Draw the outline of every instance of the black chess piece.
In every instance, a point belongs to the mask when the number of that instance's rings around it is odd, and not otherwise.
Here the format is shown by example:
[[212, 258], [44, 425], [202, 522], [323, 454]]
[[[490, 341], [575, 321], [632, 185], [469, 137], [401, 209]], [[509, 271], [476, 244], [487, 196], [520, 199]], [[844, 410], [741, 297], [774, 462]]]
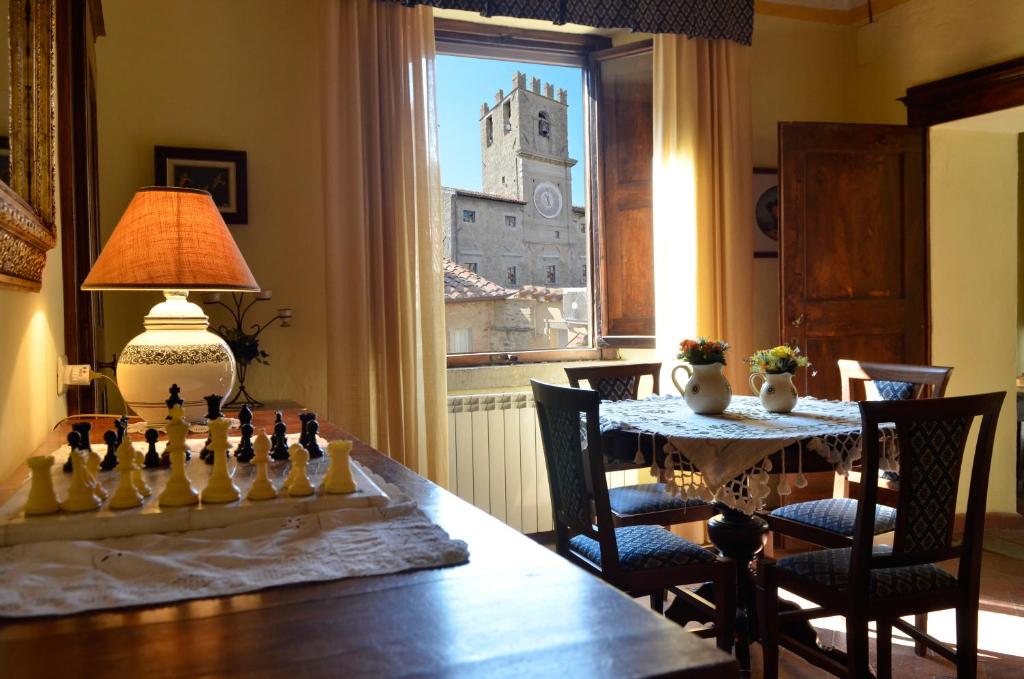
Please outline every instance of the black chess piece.
[[305, 448], [308, 440], [307, 430], [310, 412], [303, 412], [299, 414], [301, 426], [300, 427], [300, 436], [298, 441], [299, 445]]
[[241, 439], [234, 453], [237, 460], [244, 463], [251, 462], [254, 456], [254, 450], [252, 442], [252, 436], [254, 432], [254, 426], [252, 425], [253, 415], [252, 411], [246, 403], [240, 410], [239, 415]]
[[169, 410], [176, 405], [184, 406], [184, 402], [180, 395], [180, 388], [175, 382], [169, 389], [170, 397], [164, 402]]
[[274, 433], [275, 441], [272, 448], [271, 459], [281, 461], [290, 459], [287, 441], [286, 429], [286, 425], [280, 417], [274, 426]]
[[[210, 420], [219, 419], [222, 415], [220, 408], [223, 396], [214, 394], [203, 397], [207, 404], [206, 420], [208, 425]], [[213, 464], [213, 451], [210, 445], [212, 440], [209, 433], [203, 448], [200, 453], [200, 459], [209, 464]]]
[[118, 462], [117, 453], [116, 454], [118, 434], [113, 430], [109, 430], [104, 433], [103, 437], [107, 447], [107, 451], [100, 464], [100, 469], [104, 471], [111, 471], [117, 466]]
[[319, 425], [315, 419], [310, 419], [307, 425], [307, 442], [306, 449], [309, 453], [310, 459], [318, 459], [323, 457], [324, 453], [317, 440]]
[[117, 438], [116, 444], [119, 448], [126, 434], [128, 424], [128, 420], [127, 416], [123, 416], [113, 422], [116, 430]]
[[91, 452], [91, 444], [90, 435], [92, 424], [88, 422], [78, 422], [73, 424], [72, 425], [72, 430], [79, 433], [81, 439], [79, 447], [76, 449], [83, 449]]
[[[144, 461], [143, 467], [148, 469], [159, 468], [162, 464], [161, 457], [155, 448], [159, 437], [159, 433], [155, 428], [150, 428], [145, 431], [144, 436], [148, 446]], [[169, 454], [168, 456], [168, 467], [169, 465]]]
[[[80, 449], [81, 445], [81, 436], [79, 432], [75, 431], [70, 431], [67, 436], [66, 439], [72, 451]], [[73, 473], [72, 458], [72, 452], [69, 452], [68, 458], [62, 468], [63, 472], [68, 473]]]

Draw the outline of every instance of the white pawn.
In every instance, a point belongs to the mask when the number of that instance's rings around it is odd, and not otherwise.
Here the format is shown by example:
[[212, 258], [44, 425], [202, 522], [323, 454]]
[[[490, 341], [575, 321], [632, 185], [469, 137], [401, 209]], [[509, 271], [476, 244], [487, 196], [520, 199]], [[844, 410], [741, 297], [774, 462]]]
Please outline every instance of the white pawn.
[[271, 445], [270, 440], [263, 428], [254, 441], [254, 456], [252, 461], [256, 468], [256, 477], [245, 499], [250, 500], [263, 500], [275, 498], [278, 492], [268, 477], [267, 468], [270, 461], [269, 453]]
[[288, 490], [296, 477], [298, 471], [294, 456], [305, 452], [308, 460], [308, 453], [299, 443], [293, 443], [289, 448], [289, 453], [290, 467], [289, 472], [282, 486], [282, 491]]
[[170, 411], [170, 420], [166, 426], [168, 437], [167, 449], [171, 463], [171, 475], [165, 487], [158, 500], [160, 506], [186, 506], [198, 503], [198, 494], [191, 484], [187, 475], [185, 464], [186, 440], [188, 426], [184, 419], [183, 411], [180, 405], [175, 405]]
[[88, 472], [86, 468], [86, 452], [79, 450], [71, 450], [71, 457], [73, 472], [72, 480], [68, 490], [68, 495], [60, 506], [64, 511], [73, 512], [89, 511], [98, 509], [100, 505], [100, 499], [94, 494], [93, 487], [89, 483]]
[[210, 447], [213, 451], [213, 468], [207, 485], [202, 492], [201, 498], [204, 503], [225, 503], [238, 500], [240, 496], [240, 490], [233, 480], [232, 475], [228, 469], [228, 449], [227, 432], [230, 422], [225, 418], [217, 418], [209, 421], [208, 425], [211, 439]]
[[313, 495], [315, 491], [307, 474], [307, 465], [310, 457], [309, 452], [305, 449], [300, 447], [297, 451], [291, 449], [290, 454], [294, 474], [291, 482], [288, 488], [288, 495], [299, 497]]
[[353, 480], [349, 463], [352, 441], [340, 440], [329, 442], [327, 451], [330, 461], [330, 465], [321, 487], [322, 491], [331, 494], [348, 494], [356, 491], [356, 486]]
[[55, 458], [51, 455], [30, 457], [27, 462], [32, 474], [29, 496], [24, 509], [26, 515], [42, 515], [54, 513], [60, 509], [54, 488], [51, 473], [51, 469]]
[[143, 497], [134, 484], [134, 471], [135, 464], [134, 449], [126, 435], [117, 450], [118, 463], [116, 468], [119, 473], [119, 483], [108, 505], [113, 509], [125, 509], [142, 506]]

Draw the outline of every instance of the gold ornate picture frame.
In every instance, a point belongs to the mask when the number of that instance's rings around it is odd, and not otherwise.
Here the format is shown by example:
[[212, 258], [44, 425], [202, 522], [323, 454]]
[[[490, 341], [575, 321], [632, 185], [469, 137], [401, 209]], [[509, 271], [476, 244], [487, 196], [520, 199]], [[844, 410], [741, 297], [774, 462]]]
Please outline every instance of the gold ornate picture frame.
[[10, 81], [11, 103], [10, 128], [10, 186], [0, 181], [0, 287], [34, 291], [39, 291], [47, 252], [56, 245], [55, 204], [55, 123], [56, 117], [55, 28], [56, 0], [9, 0]]

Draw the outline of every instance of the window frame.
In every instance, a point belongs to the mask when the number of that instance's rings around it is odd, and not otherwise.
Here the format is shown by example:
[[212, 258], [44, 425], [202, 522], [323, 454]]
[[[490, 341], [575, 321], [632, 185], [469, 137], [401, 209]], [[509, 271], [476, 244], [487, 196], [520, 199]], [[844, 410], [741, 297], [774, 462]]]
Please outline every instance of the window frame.
[[583, 81], [584, 171], [586, 213], [590, 228], [586, 271], [588, 285], [592, 297], [590, 307], [592, 335], [591, 347], [566, 349], [549, 349], [460, 354], [447, 354], [448, 368], [509, 364], [593, 360], [611, 357], [615, 350], [607, 348], [600, 335], [600, 304], [598, 282], [593, 273], [597, 268], [599, 225], [592, 202], [595, 192], [596, 137], [593, 118], [597, 109], [589, 103], [594, 84], [593, 79], [591, 53], [612, 48], [612, 41], [605, 36], [572, 34], [550, 31], [515, 28], [501, 25], [434, 18], [436, 54], [527, 62], [581, 68]]

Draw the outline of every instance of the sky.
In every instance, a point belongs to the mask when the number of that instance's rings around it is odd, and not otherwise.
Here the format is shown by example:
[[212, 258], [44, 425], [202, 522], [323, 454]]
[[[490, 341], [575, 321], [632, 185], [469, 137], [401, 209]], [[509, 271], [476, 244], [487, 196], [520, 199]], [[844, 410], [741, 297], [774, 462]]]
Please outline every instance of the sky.
[[534, 77], [554, 85], [556, 92], [560, 87], [568, 91], [569, 155], [578, 163], [571, 169], [573, 205], [583, 206], [585, 193], [583, 166], [584, 154], [582, 79], [582, 70], [578, 68], [486, 59], [438, 55], [436, 62], [436, 75], [440, 154], [442, 181], [444, 186], [478, 191], [482, 189], [480, 140], [480, 110], [484, 101], [493, 106], [497, 89], [503, 89], [507, 95], [511, 91], [515, 71], [523, 71], [527, 76], [527, 84]]

